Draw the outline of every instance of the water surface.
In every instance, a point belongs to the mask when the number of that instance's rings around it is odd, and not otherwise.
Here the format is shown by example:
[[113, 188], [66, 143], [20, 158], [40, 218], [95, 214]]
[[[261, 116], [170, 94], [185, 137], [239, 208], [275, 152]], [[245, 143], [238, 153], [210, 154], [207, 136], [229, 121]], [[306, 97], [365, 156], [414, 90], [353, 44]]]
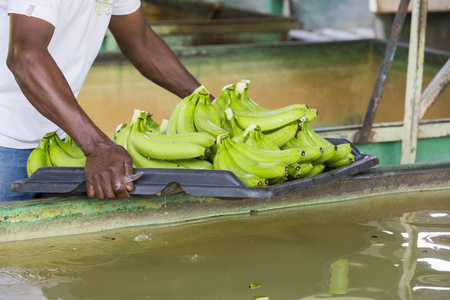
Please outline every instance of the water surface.
[[66, 300], [123, 299], [253, 299], [257, 296], [265, 296], [271, 299], [311, 299], [315, 298], [338, 299], [419, 299], [450, 299], [450, 191], [436, 191], [410, 194], [370, 197], [364, 199], [215, 218], [166, 226], [146, 226], [82, 235], [40, 239], [0, 244], [0, 300], [62, 299]]

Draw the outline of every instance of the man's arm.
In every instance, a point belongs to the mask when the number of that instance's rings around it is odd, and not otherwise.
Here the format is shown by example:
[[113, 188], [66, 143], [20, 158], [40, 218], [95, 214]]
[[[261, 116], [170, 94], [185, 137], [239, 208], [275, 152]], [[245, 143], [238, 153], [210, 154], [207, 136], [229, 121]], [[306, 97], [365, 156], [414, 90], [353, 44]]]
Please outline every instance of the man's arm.
[[92, 121], [78, 104], [65, 77], [48, 51], [48, 47], [54, 31], [53, 25], [40, 19], [11, 13], [10, 20], [10, 39], [7, 63], [22, 91], [31, 104], [44, 116], [62, 128], [80, 146], [87, 158], [85, 167], [88, 196], [92, 198], [105, 199], [125, 198], [129, 196], [128, 191], [133, 188], [131, 184], [126, 184], [122, 176], [133, 173], [132, 162], [131, 158], [125, 149], [113, 143]]
[[109, 28], [114, 36], [122, 52], [140, 72], [144, 76], [155, 83], [182, 98], [191, 94], [200, 84], [185, 68], [165, 42], [152, 30], [145, 18], [141, 8], [132, 14], [112, 16]]

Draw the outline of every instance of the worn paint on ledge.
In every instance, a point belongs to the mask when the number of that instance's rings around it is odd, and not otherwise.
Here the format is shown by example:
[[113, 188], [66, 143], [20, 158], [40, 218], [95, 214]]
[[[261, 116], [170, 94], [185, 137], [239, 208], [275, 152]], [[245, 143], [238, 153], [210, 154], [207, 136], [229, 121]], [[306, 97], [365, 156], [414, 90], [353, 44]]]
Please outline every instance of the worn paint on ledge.
[[195, 197], [182, 193], [173, 194], [159, 197], [132, 197], [128, 199], [120, 200], [103, 201], [77, 197], [62, 197], [0, 203], [0, 242], [15, 241], [36, 238], [87, 233], [134, 226], [181, 224], [187, 221], [229, 215], [243, 214], [252, 212], [287, 208], [308, 205], [313, 205], [360, 199], [378, 195], [416, 191], [441, 190], [450, 191], [450, 160], [430, 163], [396, 166], [377, 167], [349, 179], [328, 184], [321, 187], [290, 194], [264, 199], [253, 199], [229, 200], [207, 197]]

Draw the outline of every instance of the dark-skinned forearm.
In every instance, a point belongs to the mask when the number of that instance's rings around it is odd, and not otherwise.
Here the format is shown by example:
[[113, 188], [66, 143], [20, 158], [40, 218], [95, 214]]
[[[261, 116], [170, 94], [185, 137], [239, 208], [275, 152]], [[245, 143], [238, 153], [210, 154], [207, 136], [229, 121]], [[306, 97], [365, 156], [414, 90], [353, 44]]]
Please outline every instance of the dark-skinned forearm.
[[168, 45], [152, 30], [146, 19], [141, 9], [129, 15], [123, 16], [113, 16], [109, 27], [115, 38], [122, 52], [140, 72], [144, 76], [153, 82], [182, 98], [191, 94], [200, 84], [186, 69], [180, 62]]
[[163, 40], [148, 27], [146, 27], [142, 43], [142, 47], [124, 54], [126, 55], [133, 64], [141, 73], [145, 77], [182, 98], [187, 96], [193, 92], [200, 84], [186, 69], [180, 62], [176, 56]]
[[14, 75], [22, 91], [30, 102], [41, 114], [64, 130], [68, 134], [72, 137], [83, 150], [85, 155], [89, 155], [94, 149], [96, 144], [106, 141], [108, 138], [90, 119], [78, 104], [64, 76], [51, 56], [46, 49], [35, 49], [22, 46], [17, 46], [8, 57], [8, 66]]

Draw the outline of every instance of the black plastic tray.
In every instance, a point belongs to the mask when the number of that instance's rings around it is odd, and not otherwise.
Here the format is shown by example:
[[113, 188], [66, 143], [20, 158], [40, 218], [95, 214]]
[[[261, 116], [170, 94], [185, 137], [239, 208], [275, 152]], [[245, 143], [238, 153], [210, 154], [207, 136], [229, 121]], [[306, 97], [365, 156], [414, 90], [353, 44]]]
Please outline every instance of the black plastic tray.
[[[183, 191], [193, 196], [204, 196], [224, 198], [267, 198], [313, 188], [332, 182], [344, 179], [375, 166], [379, 163], [378, 157], [361, 153], [355, 146], [352, 152], [355, 156], [355, 162], [347, 166], [329, 170], [315, 176], [266, 187], [249, 187], [244, 184], [230, 171], [218, 170], [167, 169], [134, 168], [136, 173], [142, 171], [143, 175], [134, 182], [134, 189], [130, 194], [137, 195], [163, 195]], [[16, 181], [11, 185], [11, 190], [15, 192], [29, 192], [55, 194], [75, 194], [86, 193], [84, 167], [41, 167], [29, 178]], [[335, 145], [350, 142], [342, 139], [328, 139]]]

